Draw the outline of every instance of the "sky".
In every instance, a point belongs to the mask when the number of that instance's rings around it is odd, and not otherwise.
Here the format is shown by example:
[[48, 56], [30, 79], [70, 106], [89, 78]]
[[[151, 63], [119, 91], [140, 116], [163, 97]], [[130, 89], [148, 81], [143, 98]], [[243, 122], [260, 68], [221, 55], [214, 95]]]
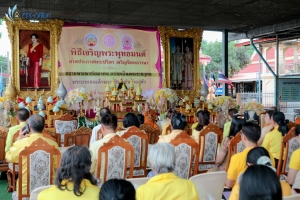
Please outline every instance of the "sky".
[[[5, 21], [4, 20], [1, 26], [0, 24], [0, 32], [2, 33], [2, 37], [0, 39], [0, 55], [6, 56], [8, 50], [9, 54], [11, 54], [11, 44], [9, 39], [8, 34], [6, 27]], [[212, 42], [217, 41], [221, 41], [222, 39], [222, 32], [208, 31], [204, 31], [203, 36], [203, 40], [209, 41]]]

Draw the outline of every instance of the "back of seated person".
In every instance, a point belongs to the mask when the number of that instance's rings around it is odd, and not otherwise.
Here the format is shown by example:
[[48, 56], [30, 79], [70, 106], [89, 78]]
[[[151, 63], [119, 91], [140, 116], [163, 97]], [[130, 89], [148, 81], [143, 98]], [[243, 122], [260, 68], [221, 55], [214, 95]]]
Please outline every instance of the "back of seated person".
[[139, 186], [136, 192], [136, 196], [137, 200], [149, 200], [168, 199], [197, 200], [199, 199], [197, 191], [194, 184], [189, 180], [182, 179], [174, 174], [173, 171], [175, 167], [175, 149], [173, 145], [169, 143], [160, 143], [153, 145], [149, 152], [148, 159], [151, 168], [155, 174], [155, 176], [148, 180], [146, 184]]
[[[18, 162], [20, 152], [24, 150], [24, 148], [29, 146], [34, 142], [39, 139], [46, 141], [49, 145], [53, 146], [58, 149], [58, 144], [54, 141], [50, 139], [43, 136], [43, 130], [45, 125], [45, 121], [43, 117], [37, 114], [34, 114], [36, 115], [32, 115], [28, 120], [28, 123], [30, 131], [29, 134], [25, 135], [23, 134], [27, 131], [25, 129], [21, 131], [20, 132], [18, 139], [9, 150], [6, 154], [6, 160], [11, 163]], [[27, 162], [23, 162], [22, 164], [24, 173], [22, 173], [26, 175], [27, 167]], [[25, 182], [23, 182], [22, 185], [22, 193], [27, 193], [26, 190], [26, 186], [27, 186]], [[27, 178], [23, 177], [22, 180], [27, 180]], [[56, 163], [53, 164], [56, 165]]]
[[95, 142], [91, 145], [89, 149], [90, 149], [92, 155], [92, 159], [91, 172], [95, 177], [97, 173], [97, 168], [98, 168], [97, 164], [98, 158], [98, 150], [102, 147], [104, 143], [108, 142], [110, 139], [116, 135], [117, 123], [117, 117], [113, 114], [105, 114], [101, 119], [101, 125], [102, 123], [101, 129], [103, 137], [103, 138]]
[[107, 181], [102, 185], [99, 196], [99, 200], [135, 200], [136, 198], [136, 192], [134, 187], [131, 182], [127, 181], [123, 179], [111, 179]]
[[[97, 133], [99, 129], [100, 131], [101, 126], [101, 122], [100, 124], [94, 127], [92, 131], [92, 135], [90, 140], [90, 144], [89, 146], [96, 141], [97, 141]], [[101, 119], [104, 115], [108, 114], [111, 114], [110, 110], [108, 109], [110, 108], [102, 108], [100, 111], [100, 115]]]
[[161, 135], [158, 141], [158, 143], [165, 142], [169, 142], [173, 139], [184, 130], [184, 129], [187, 125], [186, 119], [185, 115], [184, 115], [180, 113], [175, 113], [172, 118], [171, 121], [172, 132], [168, 135], [162, 136]]
[[197, 115], [198, 122], [197, 125], [192, 132], [192, 136], [194, 140], [198, 143], [199, 143], [199, 135], [200, 131], [201, 131], [209, 124], [210, 118], [210, 113], [208, 111], [204, 111], [200, 110], [201, 111], [198, 111], [196, 115]]
[[171, 124], [171, 120], [173, 115], [177, 112], [176, 109], [172, 108], [170, 109], [169, 109], [166, 115], [166, 119], [163, 125], [162, 126], [162, 136], [169, 134], [168, 132], [167, 134], [167, 129]]
[[144, 123], [144, 116], [142, 114], [138, 114], [136, 115], [140, 124], [140, 127], [139, 128], [144, 131], [148, 130], [152, 130], [154, 131], [157, 130], [152, 127], [145, 124]]
[[[276, 174], [276, 170], [273, 166], [272, 168], [272, 161], [271, 161], [269, 152], [264, 148], [262, 147], [254, 147], [248, 152], [246, 162], [245, 164], [248, 166], [259, 165], [264, 165], [270, 167]], [[243, 172], [242, 174], [240, 174], [236, 184], [234, 186], [231, 193], [230, 198], [229, 200], [237, 200], [239, 199], [240, 183], [243, 176]], [[283, 197], [290, 196], [291, 194], [291, 187], [286, 182], [282, 182], [282, 180], [280, 183], [282, 191], [282, 195]]]
[[80, 146], [73, 146], [65, 151], [62, 157], [60, 166], [57, 171], [55, 181], [55, 185], [47, 189], [42, 191], [38, 196], [38, 200], [42, 200], [65, 199], [65, 200], [72, 199], [83, 199], [98, 200], [99, 190], [100, 190], [97, 186], [97, 181], [90, 172], [91, 162], [91, 155], [89, 151], [86, 147]]
[[228, 112], [229, 122], [226, 122], [224, 125], [223, 134], [223, 138], [227, 137], [229, 134], [231, 123], [233, 117], [238, 113], [237, 109], [233, 108], [231, 109], [229, 109]]
[[9, 128], [9, 129], [6, 140], [5, 152], [7, 152], [9, 150], [13, 143], [13, 135], [23, 127], [25, 126], [26, 122], [29, 117], [29, 111], [25, 108], [20, 108], [17, 113], [17, 117], [16, 115], [17, 121], [20, 123], [17, 125]]
[[[296, 150], [292, 153], [292, 155], [290, 159], [288, 175], [286, 179], [287, 182], [291, 185], [295, 185], [296, 182], [297, 187], [300, 187], [300, 177], [296, 175], [299, 173], [300, 169], [300, 148]], [[297, 125], [296, 130], [295, 128], [295, 133], [297, 141], [300, 145], [300, 125]]]
[[243, 175], [240, 185], [240, 195], [239, 199], [246, 200], [252, 200], [256, 199], [265, 200], [282, 200], [282, 192], [280, 182], [276, 174], [270, 167], [262, 165], [252, 165], [254, 166], [249, 166]]
[[121, 137], [130, 127], [135, 126], [138, 128], [140, 127], [140, 123], [137, 117], [134, 113], [128, 113], [124, 116], [123, 123], [123, 128], [124, 126], [125, 130], [120, 131], [115, 134], [119, 135]]

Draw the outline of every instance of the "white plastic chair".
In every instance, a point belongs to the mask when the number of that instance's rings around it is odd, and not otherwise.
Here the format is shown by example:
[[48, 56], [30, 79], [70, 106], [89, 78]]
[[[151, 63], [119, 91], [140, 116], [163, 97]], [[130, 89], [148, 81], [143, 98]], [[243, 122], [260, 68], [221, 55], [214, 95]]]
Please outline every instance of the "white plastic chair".
[[283, 197], [283, 200], [299, 200], [300, 198], [300, 194], [296, 194], [298, 195], [287, 196], [289, 197]]
[[30, 196], [30, 200], [37, 200], [38, 198], [39, 193], [48, 188], [52, 187], [54, 185], [50, 185], [46, 186], [42, 186], [37, 188], [33, 190]]
[[223, 192], [227, 174], [226, 172], [214, 172], [210, 173], [206, 173], [193, 176], [189, 179], [193, 182], [197, 190], [199, 196], [201, 200], [219, 200], [222, 198], [222, 194]]
[[144, 177], [146, 178], [135, 178], [125, 179], [130, 182], [134, 185], [135, 189], [136, 189], [141, 185], [145, 184], [150, 178], [148, 177]]

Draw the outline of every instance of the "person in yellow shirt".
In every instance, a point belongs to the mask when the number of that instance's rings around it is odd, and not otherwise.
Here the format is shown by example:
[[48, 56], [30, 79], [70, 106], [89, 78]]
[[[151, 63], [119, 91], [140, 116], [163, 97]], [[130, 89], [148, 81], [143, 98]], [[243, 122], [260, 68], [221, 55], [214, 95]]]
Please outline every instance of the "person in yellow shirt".
[[[286, 178], [286, 182], [293, 186], [297, 184], [298, 189], [300, 186], [300, 176], [298, 175], [300, 170], [300, 149], [296, 149], [292, 154], [289, 165], [289, 169], [288, 174]], [[297, 141], [300, 145], [300, 125], [297, 125], [296, 130], [295, 128], [295, 133]]]
[[232, 121], [232, 119], [234, 116], [235, 115], [238, 113], [238, 110], [234, 108], [230, 109], [228, 111], [228, 116], [230, 121], [225, 123], [224, 125], [223, 134], [223, 138], [227, 137], [229, 134], [230, 129]]
[[197, 126], [195, 128], [192, 132], [192, 136], [194, 140], [198, 143], [199, 143], [199, 137], [200, 133], [210, 122], [210, 114], [209, 112], [205, 110], [206, 111], [204, 111], [201, 110], [196, 113], [198, 121]]
[[[113, 137], [116, 135], [117, 123], [117, 117], [113, 114], [105, 114], [101, 119], [101, 125], [102, 123], [101, 129], [103, 137], [103, 138], [93, 143], [92, 144], [89, 149], [91, 151], [92, 157], [91, 155], [91, 160], [92, 162], [90, 171], [95, 177], [97, 176], [97, 172], [98, 166], [97, 167], [98, 157], [98, 151], [100, 148], [101, 147]], [[102, 172], [100, 172], [100, 178], [101, 180], [104, 176], [104, 171]]]
[[[50, 139], [43, 136], [42, 132], [44, 128], [45, 122], [44, 118], [41, 116], [37, 114], [31, 116], [28, 120], [29, 127], [30, 129], [29, 136], [23, 134], [27, 131], [25, 130], [21, 130], [18, 139], [9, 150], [6, 154], [6, 160], [11, 163], [18, 162], [19, 160], [19, 156], [20, 152], [24, 150], [24, 148], [30, 146], [32, 143], [40, 138], [47, 142], [49, 145], [53, 146], [58, 149], [58, 144], [54, 141]], [[24, 159], [24, 161], [22, 164], [23, 170], [21, 174], [22, 174], [22, 193], [25, 194], [27, 193], [26, 189], [27, 185], [27, 160]], [[58, 163], [54, 163], [55, 166]]]
[[169, 134], [169, 133], [166, 132], [167, 127], [170, 125], [171, 125], [171, 120], [173, 115], [177, 112], [176, 109], [172, 108], [170, 109], [169, 109], [166, 115], [166, 120], [162, 126], [162, 136]]
[[99, 196], [99, 200], [135, 200], [136, 192], [134, 187], [131, 182], [128, 181], [123, 179], [111, 179], [107, 181], [101, 186], [101, 190]]
[[99, 200], [99, 193], [100, 189], [97, 186], [97, 181], [90, 172], [91, 162], [91, 155], [89, 151], [86, 147], [80, 146], [73, 146], [65, 151], [62, 157], [60, 166], [57, 171], [55, 179], [55, 184], [56, 185], [42, 191], [38, 196], [38, 200], [45, 200], [62, 199], [66, 200], [70, 199]]
[[261, 131], [261, 135], [259, 141], [258, 140], [258, 145], [261, 146], [264, 139], [265, 135], [271, 131], [274, 127], [273, 128], [272, 117], [275, 112], [274, 110], [268, 110], [265, 115], [264, 120], [266, 124], [265, 125], [262, 129]]
[[282, 191], [281, 187], [280, 182], [276, 174], [270, 167], [263, 165], [252, 165], [254, 166], [249, 166], [243, 175], [240, 185], [240, 192], [239, 199], [244, 200], [254, 200], [258, 199], [265, 200], [282, 200]]
[[136, 191], [136, 200], [156, 200], [163, 199], [194, 200], [198, 200], [199, 198], [196, 188], [192, 181], [183, 179], [177, 176], [173, 172], [175, 165], [175, 149], [173, 145], [168, 143], [159, 143], [154, 145], [153, 144], [153, 148], [151, 148], [148, 156], [148, 160], [152, 169], [156, 175], [150, 179], [149, 179], [147, 183], [138, 187]]
[[18, 125], [11, 127], [10, 127], [8, 132], [6, 141], [5, 152], [7, 152], [9, 150], [13, 143], [13, 135], [23, 127], [25, 126], [26, 122], [29, 117], [29, 111], [25, 108], [20, 108], [17, 113], [17, 117], [16, 115], [17, 120], [19, 123]]
[[266, 134], [263, 141], [262, 146], [263, 147], [269, 151], [271, 153], [275, 160], [275, 167], [277, 168], [279, 157], [280, 157], [281, 141], [283, 137], [288, 131], [289, 130], [287, 125], [288, 121], [286, 120], [285, 119], [285, 115], [281, 112], [275, 112], [272, 117], [272, 121], [271, 121], [274, 128], [272, 131]]
[[[247, 156], [246, 163], [244, 163], [248, 166], [257, 165], [264, 165], [270, 167], [275, 173], [276, 171], [277, 170], [273, 167], [272, 166], [272, 161], [271, 161], [269, 152], [264, 148], [262, 147], [254, 147], [249, 151]], [[231, 192], [229, 200], [239, 200], [239, 197], [240, 183], [243, 176], [243, 173], [239, 175], [237, 182], [234, 186]], [[282, 191], [282, 196], [286, 197], [291, 195], [291, 189], [290, 185], [285, 182], [281, 181], [280, 183]]]
[[165, 142], [169, 143], [172, 140], [178, 135], [182, 132], [187, 125], [186, 119], [185, 115], [184, 115], [180, 113], [175, 113], [172, 118], [171, 121], [171, 125], [172, 131], [171, 133], [167, 135], [161, 136], [160, 137], [158, 141], [158, 143]]
[[[241, 140], [245, 148], [242, 152], [236, 154], [231, 157], [229, 167], [227, 171], [227, 177], [225, 185], [229, 188], [232, 188], [234, 184], [237, 180], [239, 174], [245, 171], [247, 167], [245, 163], [246, 163], [246, 160], [248, 152], [253, 148], [257, 146], [257, 141], [259, 140], [261, 131], [259, 126], [258, 125], [251, 122], [247, 122], [242, 126], [241, 139]], [[272, 166], [274, 166], [274, 158], [271, 158], [272, 162]]]

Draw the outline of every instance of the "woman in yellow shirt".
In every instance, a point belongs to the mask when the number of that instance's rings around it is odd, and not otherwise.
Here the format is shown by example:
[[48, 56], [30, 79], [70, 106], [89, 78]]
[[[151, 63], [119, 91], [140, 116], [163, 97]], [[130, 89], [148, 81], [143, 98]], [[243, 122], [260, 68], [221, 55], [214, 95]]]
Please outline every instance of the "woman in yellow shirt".
[[197, 143], [199, 143], [199, 137], [200, 133], [203, 129], [203, 128], [209, 124], [210, 117], [210, 113], [207, 111], [203, 111], [201, 110], [196, 113], [198, 121], [198, 123], [196, 127], [192, 132], [192, 136]]
[[[245, 165], [249, 166], [258, 165], [264, 165], [269, 167], [274, 171], [275, 177], [276, 175], [276, 169], [272, 167], [272, 161], [271, 161], [269, 152], [264, 148], [262, 147], [254, 147], [248, 152], [246, 161]], [[240, 190], [240, 184], [243, 177], [243, 174], [240, 174], [237, 182], [234, 186], [231, 193], [229, 200], [239, 200]], [[281, 180], [280, 184], [282, 192], [282, 196], [284, 197], [292, 195], [291, 194], [291, 187], [286, 182], [282, 182]], [[279, 179], [276, 176], [277, 180]]]
[[288, 120], [285, 120], [285, 115], [281, 112], [275, 112], [272, 117], [272, 118], [271, 122], [274, 128], [272, 131], [266, 134], [262, 144], [262, 148], [263, 147], [269, 151], [273, 156], [275, 160], [275, 166], [277, 169], [278, 161], [280, 156], [281, 142], [282, 138], [288, 131], [288, 125], [287, 127]]
[[[290, 160], [289, 167], [288, 175], [286, 179], [287, 182], [294, 187], [300, 188], [300, 178], [299, 174], [297, 177], [297, 175], [300, 170], [300, 148], [293, 152]], [[296, 138], [298, 143], [300, 143], [300, 125], [297, 125], [296, 130], [295, 128], [295, 132]]]
[[57, 171], [55, 181], [55, 185], [47, 189], [42, 191], [38, 196], [38, 200], [69, 199], [94, 200], [99, 200], [99, 193], [100, 189], [96, 185], [97, 181], [90, 172], [91, 164], [91, 155], [89, 151], [86, 147], [80, 146], [75, 146], [70, 148], [65, 151], [62, 157], [60, 166]]
[[167, 129], [170, 125], [171, 127], [171, 120], [173, 115], [177, 112], [176, 109], [172, 108], [170, 109], [169, 109], [166, 115], [166, 121], [163, 123], [162, 128], [162, 136], [169, 134], [171, 133], [167, 133]]

